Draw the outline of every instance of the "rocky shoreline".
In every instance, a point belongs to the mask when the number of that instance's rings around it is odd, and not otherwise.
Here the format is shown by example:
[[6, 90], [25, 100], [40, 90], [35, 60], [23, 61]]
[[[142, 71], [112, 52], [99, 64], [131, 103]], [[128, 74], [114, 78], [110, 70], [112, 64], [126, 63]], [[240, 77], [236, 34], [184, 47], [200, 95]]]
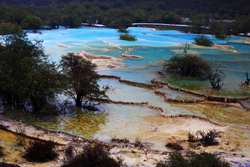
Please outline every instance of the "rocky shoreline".
[[[16, 129], [22, 127], [26, 129], [25, 134], [20, 134], [35, 140], [46, 141], [53, 141], [59, 145], [56, 148], [56, 150], [60, 155], [58, 159], [54, 161], [43, 163], [34, 163], [28, 162], [22, 158], [15, 160], [15, 163], [23, 167], [39, 166], [43, 167], [48, 166], [53, 166], [58, 167], [62, 165], [64, 155], [64, 151], [69, 145], [73, 146], [77, 150], [81, 149], [84, 145], [93, 143], [102, 145], [102, 146], [111, 148], [110, 152], [112, 157], [120, 156], [122, 151], [123, 155], [124, 161], [129, 167], [144, 165], [151, 167], [155, 167], [158, 162], [165, 162], [167, 156], [173, 151], [168, 151], [152, 150], [146, 145], [142, 143], [140, 147], [138, 147], [132, 142], [126, 139], [112, 138], [110, 143], [89, 139], [84, 138], [77, 136], [72, 135], [68, 133], [55, 131], [42, 128], [33, 124], [28, 123], [24, 121], [16, 120], [0, 114], [0, 129], [2, 129], [10, 132], [16, 134]], [[215, 154], [219, 154], [226, 160], [230, 162], [233, 167], [239, 164], [243, 167], [247, 167], [249, 164], [249, 157], [241, 154], [237, 154], [228, 152], [222, 152], [217, 150], [209, 149], [209, 151]], [[181, 154], [185, 154], [188, 150], [184, 150]], [[18, 147], [15, 151], [21, 152]], [[198, 152], [201, 150], [197, 150]]]

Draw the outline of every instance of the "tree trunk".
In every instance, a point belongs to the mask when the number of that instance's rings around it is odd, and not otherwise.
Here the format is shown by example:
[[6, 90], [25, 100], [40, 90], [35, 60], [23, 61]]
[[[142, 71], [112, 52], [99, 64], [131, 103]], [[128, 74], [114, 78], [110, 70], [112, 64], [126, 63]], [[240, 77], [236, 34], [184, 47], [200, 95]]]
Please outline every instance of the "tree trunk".
[[82, 102], [80, 94], [79, 96], [78, 94], [76, 100], [75, 98], [76, 107], [80, 107], [81, 109], [82, 105]]

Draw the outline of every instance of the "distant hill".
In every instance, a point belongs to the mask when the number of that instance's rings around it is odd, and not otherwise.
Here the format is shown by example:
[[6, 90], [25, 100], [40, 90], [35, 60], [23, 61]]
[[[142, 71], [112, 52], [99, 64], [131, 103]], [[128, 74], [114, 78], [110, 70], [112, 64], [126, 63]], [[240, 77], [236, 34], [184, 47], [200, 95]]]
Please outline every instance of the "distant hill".
[[169, 0], [169, 6], [167, 7], [175, 9], [177, 8], [181, 9], [198, 10], [209, 11], [213, 12], [220, 11], [222, 12], [231, 11], [242, 13], [250, 14], [250, 1], [248, 0]]
[[158, 6], [155, 5], [161, 6], [159, 7], [172, 10], [176, 9], [185, 10], [203, 11], [212, 12], [237, 12], [240, 14], [250, 14], [250, 4], [249, 0], [0, 0], [0, 4], [4, 3], [8, 5], [30, 5], [32, 4], [38, 6], [45, 5], [49, 5], [53, 3], [69, 3], [75, 1], [83, 3], [86, 2], [90, 2], [106, 3], [111, 7], [117, 7], [112, 5], [115, 4], [120, 3], [133, 8], [149, 8], [149, 10]]

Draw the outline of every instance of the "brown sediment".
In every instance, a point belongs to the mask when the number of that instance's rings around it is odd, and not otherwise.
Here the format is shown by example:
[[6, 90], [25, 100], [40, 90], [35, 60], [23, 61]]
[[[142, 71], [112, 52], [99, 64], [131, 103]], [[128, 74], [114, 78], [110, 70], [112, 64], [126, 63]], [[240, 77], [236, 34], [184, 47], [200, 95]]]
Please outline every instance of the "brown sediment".
[[162, 81], [157, 81], [153, 79], [152, 81], [151, 79], [151, 83], [159, 85], [169, 86], [169, 83], [161, 82]]
[[91, 61], [99, 66], [103, 66], [99, 64], [104, 62], [99, 62], [101, 61], [105, 61], [105, 65], [103, 65], [107, 68], [113, 69], [123, 67], [124, 65], [123, 63], [119, 63], [116, 61], [122, 61], [122, 59], [113, 57], [112, 56], [100, 55], [94, 55], [86, 53], [83, 49], [82, 51], [75, 53], [76, 54], [80, 56], [84, 59], [91, 60]]
[[[126, 145], [123, 145], [112, 143], [105, 142], [92, 139], [88, 139], [73, 135], [70, 134], [65, 132], [60, 132], [46, 129], [30, 123], [24, 122], [26, 121], [16, 120], [11, 118], [0, 114], [0, 129], [16, 134], [18, 134], [19, 133], [15, 131], [21, 127], [24, 127], [26, 131], [22, 135], [29, 138], [41, 141], [52, 141], [57, 144], [62, 145], [68, 145], [71, 143], [77, 143], [81, 144], [92, 143], [98, 144], [102, 146], [106, 147], [115, 148], [113, 147], [123, 148], [128, 147], [134, 148], [135, 143], [130, 143], [130, 141], [126, 139], [112, 138], [113, 141], [119, 141], [124, 143]], [[154, 150], [150, 150], [152, 154], [153, 152], [154, 154]]]
[[[56, 143], [65, 145], [66, 146], [62, 148], [66, 148], [67, 145], [75, 145], [78, 147], [82, 146], [89, 143], [93, 143], [98, 144], [105, 147], [112, 148], [113, 148], [119, 151], [116, 152], [126, 152], [128, 153], [132, 151], [135, 153], [140, 154], [138, 153], [149, 155], [147, 156], [152, 156], [152, 154], [162, 155], [166, 155], [170, 153], [169, 151], [166, 151], [151, 149], [150, 146], [145, 143], [141, 143], [138, 147], [136, 143], [137, 142], [131, 142], [128, 140], [124, 138], [112, 138], [111, 140], [117, 142], [115, 143], [111, 143], [89, 139], [82, 138], [78, 136], [76, 136], [63, 132], [59, 132], [45, 129], [29, 123], [22, 121], [15, 120], [0, 114], [0, 125], [5, 125], [0, 127], [3, 129], [15, 133], [15, 129], [20, 128], [20, 126], [27, 128], [28, 133], [25, 133], [26, 136], [30, 137], [31, 134], [32, 139], [41, 140], [43, 137], [43, 141], [54, 140], [50, 137], [56, 138], [60, 137], [60, 142], [55, 141]], [[171, 115], [166, 115], [162, 113], [161, 112], [161, 116], [167, 118], [176, 118], [180, 117], [184, 118], [199, 119], [205, 121], [207, 121], [215, 125], [223, 127], [228, 126], [226, 125], [217, 123], [209, 119], [198, 116], [181, 114]], [[244, 126], [232, 126], [230, 127], [241, 128], [248, 128], [250, 127]], [[56, 162], [52, 162], [53, 164], [54, 165], [50, 164], [47, 166], [58, 166], [54, 164]], [[35, 129], [35, 131], [33, 130], [29, 133], [30, 128], [31, 129]], [[22, 164], [27, 164], [22, 160], [21, 165]], [[56, 151], [58, 151], [62, 152], [61, 148]], [[129, 162], [128, 158], [125, 162]], [[117, 153], [113, 153], [111, 154], [116, 154], [117, 156]], [[43, 134], [43, 136], [39, 135]]]
[[238, 97], [232, 98], [224, 97], [220, 96], [222, 97], [216, 96], [212, 96], [208, 95], [207, 97], [206, 95], [206, 100], [209, 101], [223, 102], [230, 103], [238, 103], [242, 101], [250, 100], [250, 97]]
[[118, 67], [122, 67], [123, 65], [124, 64], [120, 63], [114, 61], [112, 59], [107, 67], [108, 68], [113, 69]]
[[146, 106], [151, 109], [153, 109], [161, 112], [165, 112], [165, 109], [161, 107], [156, 106], [148, 104]]
[[159, 62], [164, 65], [170, 64], [168, 62], [162, 60], [162, 61]]
[[240, 101], [239, 103], [242, 108], [248, 111], [250, 111], [250, 107], [248, 107], [245, 105], [244, 104], [244, 103]]
[[69, 48], [71, 47], [63, 45], [62, 45], [56, 42], [55, 43], [58, 47]]
[[125, 105], [143, 105], [149, 108], [160, 112], [160, 116], [167, 119], [181, 118], [185, 118], [196, 119], [203, 121], [208, 122], [214, 125], [222, 127], [226, 127], [227, 126], [235, 128], [246, 129], [250, 129], [250, 127], [249, 126], [241, 125], [229, 125], [216, 122], [212, 120], [211, 119], [196, 115], [186, 114], [164, 114], [165, 110], [164, 108], [152, 105], [148, 102], [135, 102], [121, 101], [117, 101], [110, 99], [96, 99], [94, 100], [102, 101], [108, 103], [120, 104]]
[[[153, 79], [152, 81], [151, 79], [151, 83], [159, 85], [163, 85], [168, 87], [168, 88], [172, 90], [177, 91], [183, 92], [187, 94], [190, 94], [201, 97], [206, 97], [207, 95], [194, 92], [184, 89], [171, 86], [169, 83], [165, 83], [163, 82], [157, 81]], [[164, 92], [154, 92], [157, 94], [162, 94], [162, 96]]]
[[100, 101], [108, 103], [120, 104], [127, 105], [147, 105], [150, 103], [146, 102], [135, 102], [121, 101], [116, 101], [111, 99], [107, 99], [95, 98], [94, 100]]
[[158, 89], [162, 87], [163, 86], [157, 85], [153, 85], [142, 83], [131, 81], [123, 79], [121, 79], [121, 77], [113, 75], [98, 75], [102, 78], [106, 78], [117, 79], [119, 82], [134, 86], [146, 88], [151, 89]]
[[83, 51], [82, 51], [78, 54], [84, 58], [93, 60], [91, 59], [105, 59], [110, 60], [123, 61], [121, 59], [110, 56], [102, 55], [95, 55], [89, 54]]
[[250, 43], [250, 39], [246, 38], [247, 39], [243, 40], [243, 42], [248, 43]]
[[149, 108], [154, 110], [162, 112], [160, 114], [161, 117], [166, 118], [188, 118], [197, 119], [208, 122], [215, 125], [220, 126], [227, 126], [229, 125], [218, 123], [216, 122], [211, 120], [211, 119], [195, 115], [182, 114], [168, 115], [164, 114], [165, 111], [164, 108], [148, 104], [150, 103], [148, 102], [133, 102], [121, 101], [117, 101], [109, 99], [94, 99], [97, 100], [109, 103], [109, 102], [112, 103], [116, 104], [131, 105], [144, 105]]
[[200, 103], [206, 101], [203, 99], [180, 99], [168, 98], [164, 98], [164, 101], [170, 102], [185, 103]]
[[200, 116], [195, 115], [181, 114], [167, 115], [163, 113], [160, 114], [160, 115], [165, 118], [188, 118], [197, 119], [208, 122], [214, 125], [219, 126], [225, 127], [223, 126], [228, 126], [228, 125], [216, 122], [208, 118], [207, 118]]
[[138, 59], [140, 59], [144, 57], [133, 55], [131, 55], [121, 54], [120, 57], [125, 58]]
[[172, 86], [168, 83], [163, 82], [155, 80], [156, 79], [151, 80], [151, 82], [153, 85], [131, 81], [122, 79], [121, 77], [113, 75], [100, 75], [101, 78], [106, 78], [117, 79], [119, 82], [128, 84], [129, 85], [140, 87], [151, 89], [157, 89], [161, 88], [165, 86], [170, 89], [176, 91], [182, 92], [188, 94], [194, 95], [199, 97], [203, 97], [200, 99], [178, 99], [168, 98], [166, 93], [156, 90], [153, 92], [157, 95], [159, 95], [163, 97], [165, 99], [163, 100], [168, 102], [187, 103], [192, 103], [211, 102], [230, 103], [239, 103], [242, 108], [248, 110], [250, 109], [239, 102], [243, 101], [250, 100], [250, 97], [238, 97], [232, 98], [220, 96], [213, 96], [199, 93], [190, 91], [185, 89], [179, 88]]
[[111, 144], [106, 142], [98, 141], [92, 139], [88, 139], [73, 135], [66, 132], [62, 132], [46, 129], [30, 123], [20, 120], [16, 120], [12, 118], [0, 114], [0, 129], [16, 134], [20, 134], [15, 130], [18, 129], [23, 128], [26, 130], [25, 131], [22, 135], [28, 138], [29, 138], [41, 141], [52, 141], [57, 144], [62, 145], [66, 145], [72, 142], [82, 143], [94, 143], [99, 144], [103, 146], [109, 147], [113, 147], [117, 145]]
[[[153, 87], [157, 89], [156, 85], [158, 85], [159, 86], [165, 86], [175, 91], [178, 91], [202, 97], [201, 99], [178, 99], [168, 98], [166, 93], [155, 89], [154, 93], [164, 98], [164, 101], [182, 103], [199, 103], [203, 102], [220, 103], [234, 104], [238, 104], [244, 109], [248, 110], [250, 109], [241, 102], [246, 100], [250, 100], [250, 97], [242, 97], [236, 98], [220, 97], [202, 94], [190, 91], [185, 89], [173, 87], [168, 83], [166, 83], [154, 80], [151, 80], [151, 83], [155, 84], [155, 85], [150, 85], [150, 86], [147, 84], [134, 82], [121, 79], [121, 77], [113, 75], [100, 75], [100, 77], [107, 78], [118, 79], [120, 83], [121, 82], [127, 83], [134, 86], [147, 87], [147, 88], [151, 87], [152, 88]], [[133, 102], [115, 101], [110, 99], [106, 99], [106, 102], [109, 102], [117, 104], [141, 105], [144, 105], [151, 109], [153, 109], [161, 112], [160, 116], [161, 116], [165, 118], [176, 118], [180, 117], [198, 119], [204, 121], [206, 121], [212, 124], [219, 126], [229, 126], [229, 125], [218, 123], [208, 118], [203, 117], [195, 115], [180, 114], [172, 115], [168, 115], [164, 114], [165, 110], [161, 107], [151, 105], [147, 102]], [[250, 129], [250, 127], [247, 126], [233, 125], [230, 127], [240, 128], [244, 128]]]
[[[29, 138], [38, 140], [43, 141], [47, 141], [51, 140], [56, 143], [59, 144], [67, 144], [76, 137], [76, 136], [69, 134], [65, 132], [59, 132], [51, 130], [45, 129], [36, 125], [20, 120], [15, 120], [9, 117], [0, 114], [0, 128], [7, 131], [14, 133], [17, 133], [16, 130], [17, 129], [23, 128], [26, 131], [22, 134], [25, 136]], [[36, 134], [33, 133], [36, 132]]]
[[234, 49], [234, 47], [233, 46], [225, 45], [214, 44], [211, 46], [215, 48], [228, 49]]
[[167, 97], [167, 93], [157, 90], [154, 91], [155, 94], [160, 96], [163, 97]]
[[157, 71], [158, 74], [162, 76], [166, 75], [164, 74], [167, 74], [162, 71]]
[[160, 96], [164, 98], [164, 101], [172, 102], [185, 103], [196, 103], [205, 102], [205, 98], [199, 99], [179, 99], [169, 98], [167, 97], [167, 93], [161, 91], [155, 90], [154, 92], [155, 94]]
[[179, 88], [172, 86], [168, 83], [164, 83], [164, 82], [157, 81], [153, 79], [152, 81], [151, 79], [151, 83], [159, 85], [163, 85], [168, 87], [168, 88], [172, 90], [177, 91], [183, 92], [187, 94], [191, 94], [196, 96], [203, 97], [202, 99], [188, 99], [183, 101], [183, 100], [167, 98], [166, 97], [167, 94], [163, 93], [165, 92], [155, 91], [155, 94], [159, 95], [166, 98], [164, 98], [165, 101], [176, 102], [185, 102], [185, 101], [189, 103], [211, 101], [209, 102], [214, 102], [231, 103], [239, 103], [244, 109], [249, 110], [249, 108], [245, 106], [243, 106], [245, 105], [239, 102], [243, 101], [250, 100], [250, 97], [238, 97], [230, 98], [232, 97], [215, 96], [203, 94], [195, 92], [190, 91], [185, 89]]
[[129, 85], [141, 87], [151, 89], [158, 89], [162, 87], [162, 86], [157, 85], [153, 85], [142, 83], [130, 81], [129, 80], [119, 79], [119, 82], [128, 84]]
[[121, 79], [121, 77], [114, 75], [98, 75], [102, 78], [106, 78], [115, 79], [119, 79], [117, 80]]
[[122, 139], [114, 137], [112, 137], [111, 140], [112, 142], [125, 143], [129, 143], [131, 142], [127, 139]]

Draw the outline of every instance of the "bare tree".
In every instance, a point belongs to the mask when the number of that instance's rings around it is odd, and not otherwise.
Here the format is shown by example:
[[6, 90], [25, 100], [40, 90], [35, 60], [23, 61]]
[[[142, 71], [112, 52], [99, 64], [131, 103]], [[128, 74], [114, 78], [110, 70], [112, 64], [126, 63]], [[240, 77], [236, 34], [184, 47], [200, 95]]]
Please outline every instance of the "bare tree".
[[245, 84], [248, 85], [249, 85], [250, 81], [249, 77], [248, 76], [248, 70], [246, 73], [246, 79]]
[[221, 65], [221, 64], [216, 63], [218, 62], [213, 62], [212, 61], [211, 66], [212, 67], [209, 73], [208, 78], [210, 82], [212, 87], [214, 88], [212, 89], [221, 89], [223, 85], [223, 82], [222, 82], [225, 76], [225, 74], [222, 70], [222, 68], [226, 68], [226, 67]]

